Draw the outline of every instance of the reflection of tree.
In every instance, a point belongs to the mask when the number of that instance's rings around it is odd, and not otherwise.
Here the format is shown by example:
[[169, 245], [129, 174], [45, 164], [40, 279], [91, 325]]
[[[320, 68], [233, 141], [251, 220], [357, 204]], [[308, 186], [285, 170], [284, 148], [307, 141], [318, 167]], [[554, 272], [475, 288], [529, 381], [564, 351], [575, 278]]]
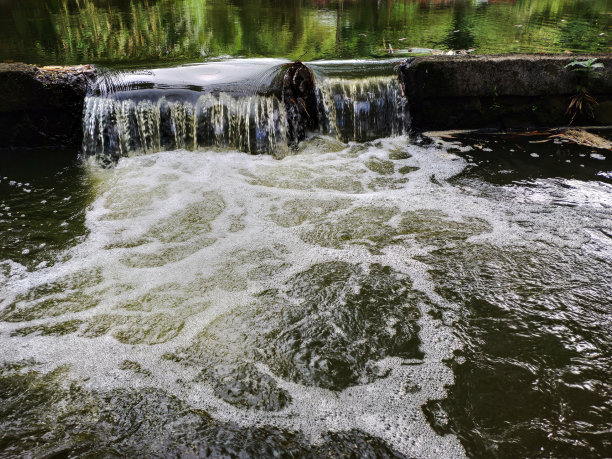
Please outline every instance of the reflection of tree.
[[[0, 58], [22, 60], [35, 63], [153, 63], [200, 60], [204, 56], [233, 55], [298, 57], [307, 51], [307, 58], [383, 56], [389, 52], [382, 47], [383, 40], [395, 47], [440, 47], [457, 49], [475, 47], [481, 52], [562, 50], [609, 51], [612, 44], [607, 36], [599, 37], [600, 32], [608, 32], [612, 24], [612, 16], [604, 14], [609, 8], [609, 0], [501, 0], [477, 7], [469, 0], [280, 0], [149, 0], [145, 1], [101, 0], [22, 0], [18, 2], [0, 1]], [[523, 24], [523, 28], [517, 29], [514, 24]], [[568, 20], [561, 25], [560, 18]]]
[[343, 0], [339, 0], [337, 4], [336, 19], [336, 44], [335, 49], [336, 55], [339, 55], [342, 48], [342, 18]]
[[448, 31], [447, 35], [441, 43], [443, 47], [454, 50], [474, 48], [475, 43], [474, 37], [472, 31], [473, 21], [473, 17], [471, 5], [467, 1], [455, 2], [455, 3], [452, 9], [452, 25]]

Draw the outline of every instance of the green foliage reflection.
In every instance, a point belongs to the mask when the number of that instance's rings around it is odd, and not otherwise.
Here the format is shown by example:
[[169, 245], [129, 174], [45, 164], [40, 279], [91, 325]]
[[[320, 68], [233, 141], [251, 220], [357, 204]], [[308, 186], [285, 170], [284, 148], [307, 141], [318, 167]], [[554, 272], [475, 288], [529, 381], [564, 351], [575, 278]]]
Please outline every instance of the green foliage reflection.
[[305, 59], [389, 56], [391, 48], [395, 55], [418, 51], [412, 48], [460, 49], [473, 48], [480, 53], [523, 52], [609, 52], [611, 48], [612, 5], [609, 0], [501, 0], [488, 2], [481, 0], [383, 0], [379, 2], [363, 0], [24, 0], [19, 2], [0, 2], [0, 59], [25, 61], [42, 64], [55, 64], [83, 62], [113, 64], [146, 64], [183, 61], [196, 61], [219, 56], [273, 56], [294, 59], [306, 53]]

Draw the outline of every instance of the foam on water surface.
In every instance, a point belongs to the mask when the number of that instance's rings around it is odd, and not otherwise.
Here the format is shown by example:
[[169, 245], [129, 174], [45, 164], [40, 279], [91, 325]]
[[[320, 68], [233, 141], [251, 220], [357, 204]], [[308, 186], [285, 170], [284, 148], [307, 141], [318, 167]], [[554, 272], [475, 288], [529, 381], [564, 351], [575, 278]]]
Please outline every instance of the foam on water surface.
[[[451, 326], [462, 311], [453, 296], [439, 290], [439, 272], [432, 276], [431, 267], [440, 268], [436, 253], [462, 254], [465, 246], [502, 248], [541, 240], [539, 215], [522, 213], [492, 192], [449, 181], [467, 167], [467, 161], [438, 147], [421, 147], [402, 137], [348, 145], [326, 137], [316, 137], [303, 144], [300, 153], [280, 160], [237, 153], [179, 150], [121, 159], [113, 169], [102, 169], [92, 160], [88, 167], [96, 195], [85, 216], [88, 233], [82, 242], [69, 249], [53, 267], [26, 270], [13, 263], [0, 272], [4, 294], [0, 304], [0, 341], [3, 365], [33, 362], [29, 367], [45, 373], [60, 367], [67, 369], [60, 377], [96, 394], [153, 387], [207, 413], [219, 422], [250, 428], [268, 426], [300, 432], [311, 442], [321, 443], [329, 431], [358, 431], [383, 440], [398, 452], [415, 457], [459, 457], [465, 454], [456, 436], [435, 433], [424, 405], [445, 398], [454, 375], [446, 363], [462, 346]], [[547, 236], [550, 244], [581, 244], [582, 231], [560, 231]], [[522, 199], [536, 202], [540, 195], [505, 187], [501, 194], [524, 193]]]

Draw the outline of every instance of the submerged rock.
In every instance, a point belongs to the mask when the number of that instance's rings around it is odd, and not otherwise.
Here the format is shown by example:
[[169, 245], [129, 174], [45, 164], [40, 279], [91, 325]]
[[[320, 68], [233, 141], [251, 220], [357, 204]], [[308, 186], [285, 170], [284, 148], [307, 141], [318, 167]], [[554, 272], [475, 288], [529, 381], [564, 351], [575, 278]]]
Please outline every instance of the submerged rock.
[[0, 148], [5, 147], [79, 146], [82, 141], [83, 102], [89, 86], [95, 75], [95, 69], [88, 65], [64, 67], [55, 66], [49, 67], [40, 67], [19, 63], [0, 63], [0, 140]]

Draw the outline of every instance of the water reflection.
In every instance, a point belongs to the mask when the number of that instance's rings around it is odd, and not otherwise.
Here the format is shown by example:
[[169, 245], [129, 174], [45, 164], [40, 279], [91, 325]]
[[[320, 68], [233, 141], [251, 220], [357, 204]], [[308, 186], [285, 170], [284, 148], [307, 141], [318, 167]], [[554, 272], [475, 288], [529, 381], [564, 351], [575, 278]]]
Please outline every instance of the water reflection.
[[377, 57], [407, 54], [424, 48], [445, 50], [474, 48], [480, 53], [519, 52], [609, 52], [611, 48], [612, 24], [609, 1], [529, 0], [505, 1], [459, 0], [455, 1], [393, 0], [374, 2], [363, 0], [160, 0], [127, 2], [119, 0], [26, 0], [18, 3], [0, 0], [0, 59], [46, 64], [86, 62], [123, 65], [130, 64], [191, 62], [221, 56], [271, 56], [310, 60], [326, 58]]

